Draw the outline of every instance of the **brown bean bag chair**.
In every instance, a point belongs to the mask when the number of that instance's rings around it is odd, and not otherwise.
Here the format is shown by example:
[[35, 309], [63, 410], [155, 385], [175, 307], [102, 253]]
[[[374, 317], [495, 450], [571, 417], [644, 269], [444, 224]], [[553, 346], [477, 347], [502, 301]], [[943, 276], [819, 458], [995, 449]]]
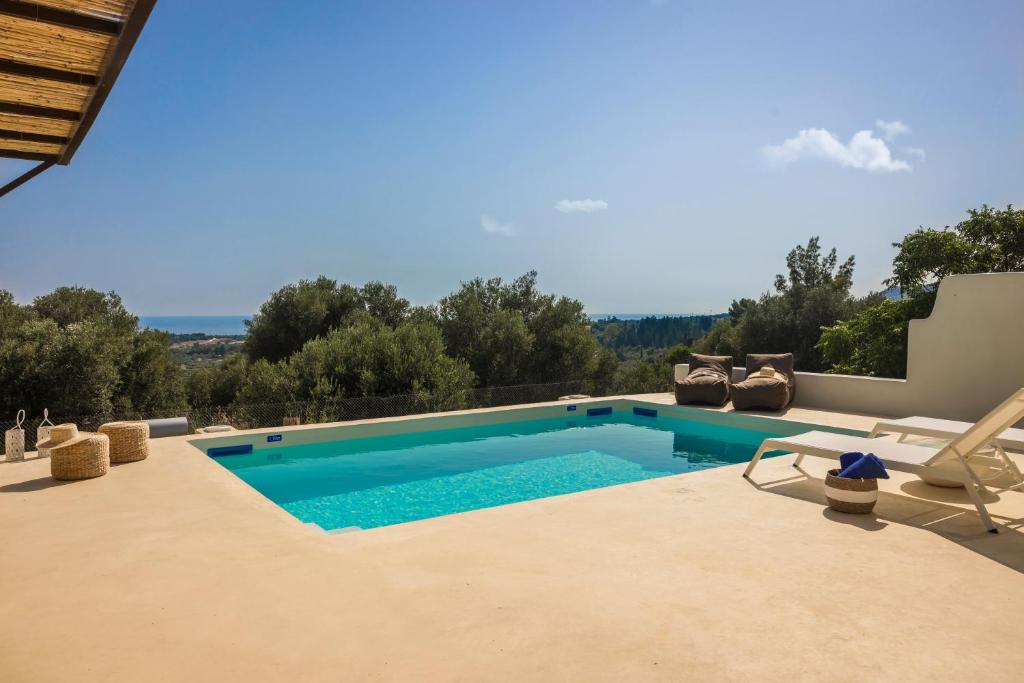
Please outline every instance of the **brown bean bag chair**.
[[[732, 401], [735, 410], [759, 409], [780, 410], [789, 404], [795, 396], [794, 354], [746, 354], [746, 379], [732, 386]], [[762, 368], [773, 368], [774, 374], [762, 375]]]
[[723, 406], [729, 399], [733, 359], [729, 356], [711, 356], [692, 354], [689, 363], [689, 372], [686, 378], [675, 383], [675, 392], [677, 404], [703, 404], [717, 406]]

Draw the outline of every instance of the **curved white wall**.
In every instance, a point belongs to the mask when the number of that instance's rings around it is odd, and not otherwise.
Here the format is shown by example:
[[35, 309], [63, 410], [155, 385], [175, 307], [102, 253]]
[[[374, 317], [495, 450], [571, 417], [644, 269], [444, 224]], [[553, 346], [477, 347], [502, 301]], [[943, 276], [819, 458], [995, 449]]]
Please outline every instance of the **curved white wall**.
[[[930, 318], [910, 321], [907, 380], [798, 372], [795, 405], [843, 411], [892, 416], [924, 415], [949, 419], [976, 420], [1024, 384], [1024, 273], [989, 273], [946, 277], [941, 283]], [[685, 376], [689, 366], [677, 365], [676, 378]], [[733, 379], [740, 380], [744, 373], [741, 368]]]

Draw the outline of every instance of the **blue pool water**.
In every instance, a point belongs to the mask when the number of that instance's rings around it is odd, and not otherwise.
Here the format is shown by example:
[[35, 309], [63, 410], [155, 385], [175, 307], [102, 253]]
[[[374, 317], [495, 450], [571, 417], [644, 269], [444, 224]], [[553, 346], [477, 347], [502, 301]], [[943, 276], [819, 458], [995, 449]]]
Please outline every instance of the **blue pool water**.
[[710, 468], [749, 461], [763, 439], [779, 434], [668, 418], [615, 413], [608, 416], [548, 419], [282, 447], [216, 458], [223, 466], [302, 521], [315, 523], [326, 530], [350, 527], [370, 528]]

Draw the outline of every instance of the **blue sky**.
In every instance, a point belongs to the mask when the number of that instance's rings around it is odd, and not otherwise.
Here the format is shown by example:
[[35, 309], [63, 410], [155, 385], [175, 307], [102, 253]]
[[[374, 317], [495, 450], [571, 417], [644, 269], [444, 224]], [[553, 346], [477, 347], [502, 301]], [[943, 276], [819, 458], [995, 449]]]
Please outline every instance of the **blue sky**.
[[[54, 168], [0, 201], [0, 285], [24, 301], [65, 283], [118, 291], [133, 311], [145, 314], [247, 313], [287, 281], [324, 274], [353, 283], [384, 279], [418, 304], [433, 301], [474, 275], [512, 277], [535, 268], [545, 289], [582, 299], [590, 311], [722, 311], [732, 299], [766, 291], [789, 249], [813, 235], [857, 259], [856, 290], [876, 289], [889, 272], [894, 242], [916, 227], [955, 224], [970, 206], [1024, 204], [1024, 40], [1024, 2], [703, 3], [674, 0], [594, 3], [505, 2], [164, 2], [159, 4], [102, 113], [70, 167]], [[0, 176], [12, 177], [22, 164], [4, 161]]]

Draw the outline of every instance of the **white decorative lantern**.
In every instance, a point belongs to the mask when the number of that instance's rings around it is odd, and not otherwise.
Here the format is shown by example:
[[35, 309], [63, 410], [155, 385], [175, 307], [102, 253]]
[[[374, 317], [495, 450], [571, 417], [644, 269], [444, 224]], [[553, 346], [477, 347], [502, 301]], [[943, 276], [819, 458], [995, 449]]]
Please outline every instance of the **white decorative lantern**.
[[50, 456], [50, 448], [41, 448], [37, 445], [49, 439], [51, 429], [55, 425], [48, 419], [48, 409], [44, 409], [43, 412], [44, 419], [37, 429], [36, 448], [37, 446], [37, 456], [41, 458]]
[[5, 446], [6, 460], [9, 462], [19, 461], [24, 460], [25, 432], [22, 427], [25, 417], [25, 410], [20, 410], [17, 414], [15, 428], [6, 431], [5, 436]]

